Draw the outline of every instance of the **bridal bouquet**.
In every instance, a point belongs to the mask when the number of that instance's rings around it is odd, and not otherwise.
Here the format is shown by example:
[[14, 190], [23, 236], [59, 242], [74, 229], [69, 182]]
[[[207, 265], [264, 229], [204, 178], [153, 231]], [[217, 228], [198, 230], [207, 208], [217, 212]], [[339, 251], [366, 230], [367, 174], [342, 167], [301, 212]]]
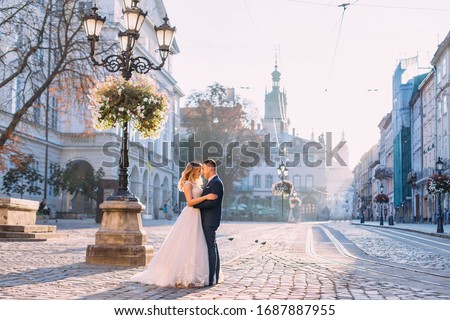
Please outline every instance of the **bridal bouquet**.
[[430, 194], [439, 193], [445, 193], [450, 192], [450, 177], [446, 174], [432, 174], [434, 175], [430, 176], [427, 184], [427, 189]]
[[157, 138], [163, 128], [166, 121], [169, 110], [169, 103], [166, 95], [159, 92], [157, 86], [149, 82], [147, 78], [143, 76], [135, 78], [137, 80], [126, 80], [121, 77], [114, 77], [110, 76], [104, 81], [98, 83], [91, 91], [89, 95], [90, 105], [89, 107], [92, 113], [93, 119], [93, 127], [99, 130], [106, 130], [119, 125], [129, 122], [140, 134], [144, 138]]

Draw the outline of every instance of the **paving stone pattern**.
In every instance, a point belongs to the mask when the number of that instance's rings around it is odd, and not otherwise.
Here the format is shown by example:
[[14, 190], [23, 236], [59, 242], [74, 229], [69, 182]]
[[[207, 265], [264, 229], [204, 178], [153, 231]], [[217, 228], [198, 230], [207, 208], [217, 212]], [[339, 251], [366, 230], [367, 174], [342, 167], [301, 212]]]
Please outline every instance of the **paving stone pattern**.
[[[120, 300], [135, 299], [276, 299], [358, 299], [450, 299], [449, 289], [438, 290], [434, 288], [414, 287], [406, 283], [402, 284], [387, 278], [366, 275], [362, 272], [356, 272], [344, 264], [323, 262], [305, 254], [306, 231], [312, 225], [300, 224], [223, 222], [218, 232], [218, 240], [225, 280], [223, 284], [207, 288], [159, 288], [129, 281], [131, 276], [146, 267], [133, 268], [89, 265], [85, 263], [86, 246], [94, 243], [95, 233], [99, 227], [91, 220], [58, 221], [58, 230], [68, 234], [68, 237], [41, 242], [0, 242], [0, 299], [76, 299], [101, 300], [116, 299]], [[388, 240], [346, 223], [342, 223], [336, 227], [356, 243], [387, 248]], [[148, 237], [148, 242], [158, 250], [174, 221], [160, 220], [145, 220], [144, 224]], [[418, 252], [411, 259], [427, 260], [422, 266], [430, 267], [434, 256]], [[434, 267], [448, 267], [448, 261], [435, 262]], [[411, 251], [415, 248], [405, 247], [400, 250]], [[378, 255], [378, 251], [368, 253]], [[318, 242], [317, 249], [321, 248]]]

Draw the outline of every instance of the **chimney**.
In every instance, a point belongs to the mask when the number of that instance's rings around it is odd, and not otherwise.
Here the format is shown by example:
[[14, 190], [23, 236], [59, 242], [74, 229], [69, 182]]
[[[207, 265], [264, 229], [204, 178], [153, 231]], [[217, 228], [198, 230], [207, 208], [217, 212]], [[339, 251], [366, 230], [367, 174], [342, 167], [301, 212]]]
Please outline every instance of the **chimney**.
[[295, 128], [292, 128], [292, 134], [295, 138]]
[[253, 120], [251, 120], [251, 131], [254, 131], [255, 123], [255, 121]]

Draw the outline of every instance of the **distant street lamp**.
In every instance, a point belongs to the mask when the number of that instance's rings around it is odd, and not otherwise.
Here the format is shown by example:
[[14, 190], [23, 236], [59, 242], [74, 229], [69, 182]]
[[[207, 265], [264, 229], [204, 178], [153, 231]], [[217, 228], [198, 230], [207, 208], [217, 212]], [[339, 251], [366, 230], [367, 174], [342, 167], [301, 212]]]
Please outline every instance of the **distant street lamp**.
[[360, 223], [365, 223], [364, 210], [364, 202], [365, 200], [360, 198], [359, 196], [358, 200], [359, 198], [360, 207], [359, 205], [360, 213]]
[[[380, 225], [384, 225], [383, 216], [384, 203], [382, 202], [380, 203], [381, 207], [380, 220]], [[383, 194], [384, 190], [384, 186], [382, 183], [380, 186], [380, 193]]]
[[[441, 193], [443, 192], [438, 192], [438, 205], [437, 224], [437, 233], [444, 233], [443, 222], [442, 206], [441, 201]], [[436, 169], [438, 173], [439, 177], [440, 175], [441, 177], [444, 164], [440, 156], [438, 159], [436, 163]]]
[[[283, 184], [284, 181], [288, 176], [289, 171], [283, 162], [281, 162], [281, 163], [277, 170], [278, 176]], [[281, 218], [282, 222], [284, 219], [283, 215], [284, 209], [284, 192], [282, 192], [282, 203]]]
[[[95, 57], [95, 46], [99, 39], [100, 33], [106, 19], [101, 17], [97, 13], [98, 9], [95, 5], [92, 9], [92, 14], [84, 16], [84, 27], [90, 46], [90, 56], [94, 66], [103, 66], [108, 71], [113, 73], [118, 72], [122, 72], [122, 77], [126, 80], [130, 79], [133, 71], [141, 74], [145, 74], [152, 70], [160, 70], [164, 65], [168, 55], [173, 53], [170, 50], [176, 29], [175, 27], [170, 27], [167, 16], [164, 17], [164, 24], [158, 27], [154, 27], [157, 36], [161, 61], [158, 66], [145, 57], [133, 57], [133, 51], [140, 35], [139, 32], [145, 20], [147, 13], [144, 13], [138, 6], [140, 0], [123, 0], [123, 15], [127, 30], [124, 32], [120, 31], [118, 35], [122, 53], [110, 55], [98, 62]], [[125, 201], [138, 201], [137, 197], [128, 190], [128, 168], [129, 164], [128, 155], [128, 122], [124, 122], [122, 128], [122, 143], [120, 153], [119, 174], [118, 189], [114, 194], [109, 196], [106, 200]]]

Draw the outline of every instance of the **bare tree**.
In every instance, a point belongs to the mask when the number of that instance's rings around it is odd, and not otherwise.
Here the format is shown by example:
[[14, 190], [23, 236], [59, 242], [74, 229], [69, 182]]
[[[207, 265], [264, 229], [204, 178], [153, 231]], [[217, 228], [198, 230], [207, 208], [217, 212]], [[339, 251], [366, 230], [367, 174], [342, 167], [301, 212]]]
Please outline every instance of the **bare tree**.
[[88, 89], [92, 86], [94, 73], [89, 62], [89, 49], [82, 26], [82, 18], [84, 13], [90, 12], [90, 8], [84, 7], [86, 1], [70, 0], [27, 0], [23, 1], [3, 0], [0, 9], [1, 46], [0, 51], [0, 110], [6, 123], [4, 127], [0, 126], [0, 165], [11, 152], [18, 152], [18, 148], [14, 146], [18, 135], [27, 135], [26, 131], [21, 130], [19, 124], [23, 121], [33, 120], [33, 114], [38, 114], [42, 118], [44, 113], [47, 123], [51, 99], [58, 100], [60, 108], [80, 108], [79, 116], [86, 113], [85, 105]]

